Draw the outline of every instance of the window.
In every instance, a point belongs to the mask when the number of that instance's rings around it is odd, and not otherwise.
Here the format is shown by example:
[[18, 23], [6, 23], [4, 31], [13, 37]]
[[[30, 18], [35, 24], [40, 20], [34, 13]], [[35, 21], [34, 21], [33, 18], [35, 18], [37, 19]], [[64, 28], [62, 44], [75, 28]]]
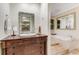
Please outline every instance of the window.
[[20, 30], [20, 34], [22, 34], [33, 33], [35, 28], [34, 25], [34, 14], [29, 13], [19, 12], [19, 24], [20, 28], [19, 26]]

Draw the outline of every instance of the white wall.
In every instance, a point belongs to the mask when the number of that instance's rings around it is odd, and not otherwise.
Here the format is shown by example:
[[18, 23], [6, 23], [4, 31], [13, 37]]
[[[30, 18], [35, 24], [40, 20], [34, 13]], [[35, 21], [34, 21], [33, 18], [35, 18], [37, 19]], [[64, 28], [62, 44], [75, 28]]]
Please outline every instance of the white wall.
[[51, 10], [51, 15], [54, 16], [55, 16], [65, 11], [73, 8], [79, 6], [79, 3], [49, 3], [49, 7]]
[[33, 13], [35, 14], [35, 31], [37, 34], [38, 30], [38, 26], [40, 25], [40, 4], [35, 3], [37, 4], [31, 3], [25, 3], [27, 4], [21, 3], [14, 3], [12, 4], [11, 2], [10, 7], [10, 13], [11, 23], [15, 25], [13, 26], [16, 26], [19, 30], [19, 20], [18, 13], [20, 12]]
[[42, 4], [41, 5], [41, 12], [39, 13], [41, 13], [40, 17], [41, 23], [40, 23], [42, 31], [42, 34], [47, 34], [48, 36], [48, 4], [44, 3]]
[[[9, 16], [9, 4], [5, 3], [0, 3], [0, 35], [5, 34], [4, 31], [4, 20], [7, 18], [5, 17], [7, 13], [8, 15]], [[8, 17], [8, 18], [9, 18], [9, 17]]]

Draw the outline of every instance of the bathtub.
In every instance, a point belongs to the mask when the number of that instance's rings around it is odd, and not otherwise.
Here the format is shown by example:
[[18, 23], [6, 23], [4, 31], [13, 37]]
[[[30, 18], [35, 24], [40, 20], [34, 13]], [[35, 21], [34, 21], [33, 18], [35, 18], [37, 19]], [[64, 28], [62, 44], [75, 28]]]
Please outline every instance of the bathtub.
[[79, 42], [79, 40], [75, 40], [74, 38], [70, 36], [58, 35], [51, 35], [52, 42], [50, 43], [54, 42], [53, 43], [57, 42], [61, 44], [64, 48], [70, 49], [74, 49], [73, 45], [74, 46], [75, 46], [76, 49], [75, 43], [76, 45], [76, 42]]

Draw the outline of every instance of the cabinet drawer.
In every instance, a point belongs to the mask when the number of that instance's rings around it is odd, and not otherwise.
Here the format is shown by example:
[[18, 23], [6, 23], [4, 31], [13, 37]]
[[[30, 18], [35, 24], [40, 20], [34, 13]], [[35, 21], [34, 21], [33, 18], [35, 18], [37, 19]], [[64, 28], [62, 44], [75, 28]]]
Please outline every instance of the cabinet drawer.
[[[37, 55], [35, 54], [40, 55], [44, 54], [44, 45], [40, 44], [35, 44], [37, 45], [33, 45], [32, 48], [32, 54]], [[34, 47], [35, 47], [35, 48], [34, 49]]]
[[11, 55], [19, 55], [24, 54], [24, 45], [22, 45], [18, 46], [9, 48], [6, 49], [6, 54]]
[[28, 45], [36, 44], [37, 43], [36, 39], [33, 38], [33, 39], [24, 40], [24, 44], [30, 46]]
[[14, 52], [15, 52], [16, 55], [24, 55], [24, 47], [22, 46], [18, 47], [17, 47]]
[[24, 55], [31, 55], [32, 50], [33, 50], [31, 46], [27, 47], [27, 45], [24, 49]]
[[5, 50], [5, 54], [8, 55], [13, 55], [14, 51], [14, 49], [12, 48], [6, 48]]
[[11, 47], [21, 45], [23, 44], [23, 40], [12, 40], [10, 41], [6, 41], [5, 45], [6, 43], [6, 48], [11, 48], [9, 47], [13, 48]]

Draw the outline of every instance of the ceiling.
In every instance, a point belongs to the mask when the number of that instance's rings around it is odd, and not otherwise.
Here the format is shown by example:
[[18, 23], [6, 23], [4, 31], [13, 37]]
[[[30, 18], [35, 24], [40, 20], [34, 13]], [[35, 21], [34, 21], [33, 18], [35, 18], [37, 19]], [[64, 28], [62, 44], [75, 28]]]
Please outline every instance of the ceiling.
[[62, 12], [73, 8], [79, 6], [79, 3], [49, 3], [49, 11], [51, 12], [51, 16], [54, 16]]

